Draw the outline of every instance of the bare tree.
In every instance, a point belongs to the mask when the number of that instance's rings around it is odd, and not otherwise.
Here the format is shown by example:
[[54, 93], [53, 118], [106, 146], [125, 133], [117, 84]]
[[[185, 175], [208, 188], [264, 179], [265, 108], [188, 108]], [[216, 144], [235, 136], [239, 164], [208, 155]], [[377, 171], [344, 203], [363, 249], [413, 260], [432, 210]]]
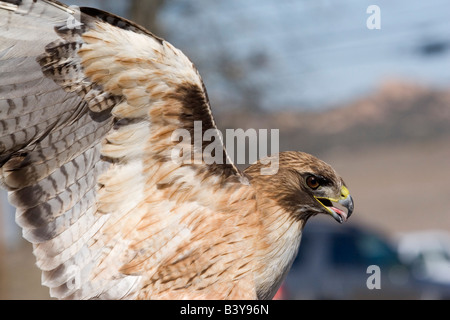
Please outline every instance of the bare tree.
[[132, 0], [130, 8], [130, 16], [131, 20], [143, 26], [156, 35], [162, 35], [162, 31], [157, 22], [157, 18], [158, 12], [162, 7], [165, 1], [166, 0]]

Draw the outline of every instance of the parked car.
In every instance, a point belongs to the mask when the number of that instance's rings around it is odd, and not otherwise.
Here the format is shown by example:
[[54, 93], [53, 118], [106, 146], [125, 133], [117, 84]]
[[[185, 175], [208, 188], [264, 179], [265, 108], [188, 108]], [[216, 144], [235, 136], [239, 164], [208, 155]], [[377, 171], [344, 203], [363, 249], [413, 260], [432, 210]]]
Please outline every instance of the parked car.
[[382, 234], [362, 226], [353, 224], [338, 225], [331, 222], [316, 219], [308, 222], [303, 234], [299, 253], [283, 285], [283, 298], [292, 299], [407, 299], [446, 298], [450, 297], [450, 286], [437, 286], [431, 283], [415, 278], [409, 265], [401, 262], [394, 245]]
[[450, 233], [445, 231], [432, 230], [428, 231], [422, 231], [405, 233], [400, 235], [397, 240], [397, 247], [401, 261], [411, 266], [415, 276], [421, 279], [444, 285], [450, 285]]

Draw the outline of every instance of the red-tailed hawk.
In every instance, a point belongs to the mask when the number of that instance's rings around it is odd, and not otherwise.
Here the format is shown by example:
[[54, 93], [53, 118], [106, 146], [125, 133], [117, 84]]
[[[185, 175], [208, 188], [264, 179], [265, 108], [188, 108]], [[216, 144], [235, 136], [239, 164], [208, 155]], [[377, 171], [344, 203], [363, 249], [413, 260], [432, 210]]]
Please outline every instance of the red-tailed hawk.
[[[23, 237], [32, 243], [38, 266], [42, 271], [42, 283], [49, 287], [52, 297], [64, 299], [258, 299], [271, 299], [287, 273], [299, 247], [302, 229], [309, 217], [322, 213], [331, 215], [341, 223], [353, 212], [353, 202], [341, 177], [327, 164], [308, 154], [297, 152], [285, 152], [267, 159], [277, 164], [278, 170], [274, 175], [261, 175], [266, 161], [258, 162], [242, 172], [229, 162], [225, 149], [219, 156], [223, 164], [202, 159], [191, 163], [172, 161], [172, 150], [181, 142], [170, 139], [176, 130], [183, 129], [193, 133], [195, 121], [201, 122], [203, 131], [216, 129], [203, 83], [195, 67], [182, 52], [138, 25], [109, 13], [90, 8], [75, 9], [52, 0], [2, 0], [0, 6], [0, 184], [9, 191], [9, 201], [17, 208], [16, 221], [23, 229]], [[195, 158], [206, 146], [193, 146], [190, 157]], [[334, 206], [336, 201], [348, 208], [346, 212]]]

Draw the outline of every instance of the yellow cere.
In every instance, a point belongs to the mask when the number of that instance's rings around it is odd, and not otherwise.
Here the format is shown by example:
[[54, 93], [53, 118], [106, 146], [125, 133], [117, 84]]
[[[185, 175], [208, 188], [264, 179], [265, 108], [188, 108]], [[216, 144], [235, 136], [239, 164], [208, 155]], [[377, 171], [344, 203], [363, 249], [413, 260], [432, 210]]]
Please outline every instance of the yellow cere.
[[350, 194], [350, 193], [347, 187], [343, 186], [341, 189], [341, 199], [346, 199]]

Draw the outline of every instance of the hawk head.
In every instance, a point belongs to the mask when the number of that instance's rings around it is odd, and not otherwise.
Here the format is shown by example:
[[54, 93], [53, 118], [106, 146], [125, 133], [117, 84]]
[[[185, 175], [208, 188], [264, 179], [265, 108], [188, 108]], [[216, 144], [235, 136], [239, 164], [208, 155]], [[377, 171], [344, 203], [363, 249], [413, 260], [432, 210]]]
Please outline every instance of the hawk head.
[[[295, 218], [306, 222], [310, 217], [319, 214], [329, 214], [337, 221], [341, 223], [345, 222], [350, 216], [354, 209], [353, 200], [343, 180], [331, 166], [315, 157], [309, 154], [298, 152], [284, 152], [259, 161], [255, 164], [249, 167], [245, 172], [254, 187], [260, 191], [263, 196], [272, 200]], [[270, 163], [277, 168], [272, 175], [263, 175], [261, 170], [265, 167], [264, 163]]]

